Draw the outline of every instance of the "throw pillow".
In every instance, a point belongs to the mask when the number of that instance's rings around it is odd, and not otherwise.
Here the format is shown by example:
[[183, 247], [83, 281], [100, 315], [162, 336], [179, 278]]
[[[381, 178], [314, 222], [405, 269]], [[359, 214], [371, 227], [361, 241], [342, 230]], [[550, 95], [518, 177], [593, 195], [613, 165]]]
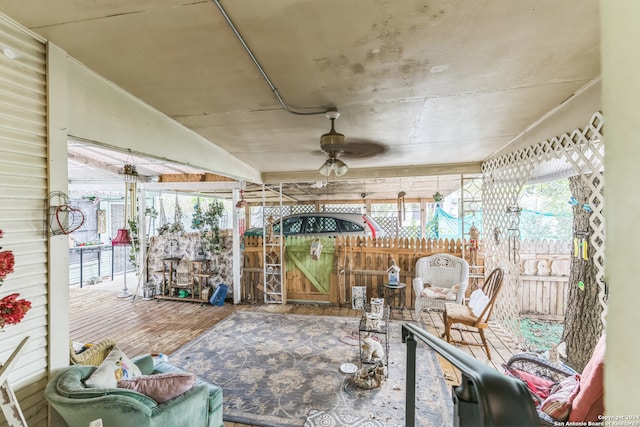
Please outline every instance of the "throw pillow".
[[481, 289], [475, 289], [470, 296], [469, 300], [468, 305], [471, 309], [473, 313], [476, 317], [480, 316], [488, 303], [489, 303], [489, 299], [484, 293]]
[[455, 285], [450, 288], [445, 288], [432, 286], [428, 286], [423, 289], [422, 294], [423, 297], [431, 298], [436, 299], [443, 299], [452, 301], [456, 300], [459, 288], [459, 285]]
[[575, 374], [564, 379], [552, 388], [551, 393], [542, 403], [540, 407], [541, 411], [547, 414], [556, 421], [564, 422], [568, 419], [572, 403], [579, 391], [579, 384], [580, 378], [578, 374]]
[[117, 387], [136, 391], [150, 397], [159, 403], [162, 403], [172, 399], [186, 392], [192, 388], [195, 382], [196, 378], [195, 374], [184, 372], [171, 372], [169, 373], [162, 373], [154, 375], [143, 375], [130, 380], [122, 380], [117, 383]]
[[115, 388], [119, 380], [124, 379], [131, 379], [142, 375], [140, 370], [116, 345], [104, 361], [100, 365], [84, 382], [87, 387], [98, 388]]

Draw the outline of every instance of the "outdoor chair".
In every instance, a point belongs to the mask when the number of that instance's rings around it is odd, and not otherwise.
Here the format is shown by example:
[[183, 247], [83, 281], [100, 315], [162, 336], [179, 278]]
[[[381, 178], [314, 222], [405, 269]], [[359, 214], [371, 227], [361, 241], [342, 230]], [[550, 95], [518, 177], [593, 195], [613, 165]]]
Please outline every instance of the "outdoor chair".
[[606, 345], [606, 338], [604, 334], [599, 340], [588, 363], [580, 374], [566, 365], [555, 363], [531, 353], [522, 353], [512, 356], [504, 367], [507, 375], [521, 379], [526, 385], [536, 406], [542, 426], [555, 426], [573, 423], [577, 425], [602, 422], [601, 418], [604, 413], [603, 376]]
[[[443, 320], [445, 327], [445, 331], [444, 335], [448, 343], [454, 342], [458, 344], [483, 346], [489, 360], [491, 360], [491, 355], [485, 333], [487, 327], [498, 295], [501, 289], [503, 281], [503, 270], [500, 268], [496, 268], [488, 276], [482, 288], [474, 291], [470, 297], [468, 305], [453, 303], [446, 303], [443, 315]], [[463, 339], [454, 341], [451, 337], [451, 328], [465, 332], [478, 333], [481, 339], [481, 343], [467, 341]], [[453, 324], [464, 325], [464, 328], [458, 327], [453, 327]]]
[[445, 302], [449, 301], [462, 302], [468, 285], [469, 271], [468, 261], [449, 254], [436, 254], [426, 257], [421, 257], [416, 261], [415, 274], [412, 284], [415, 295], [414, 321], [418, 321], [423, 310], [443, 311]]

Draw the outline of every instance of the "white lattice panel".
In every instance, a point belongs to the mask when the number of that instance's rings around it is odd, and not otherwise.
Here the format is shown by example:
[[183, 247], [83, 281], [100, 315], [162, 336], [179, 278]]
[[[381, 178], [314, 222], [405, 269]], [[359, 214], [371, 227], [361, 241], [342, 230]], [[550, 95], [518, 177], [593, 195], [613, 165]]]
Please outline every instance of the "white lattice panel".
[[[601, 319], [604, 325], [607, 310], [604, 277], [604, 248], [605, 244], [604, 227], [604, 199], [603, 194], [604, 174], [604, 143], [602, 134], [603, 118], [600, 113], [595, 113], [585, 127], [493, 159], [483, 164], [483, 233], [486, 250], [485, 264], [487, 273], [499, 266], [505, 268], [505, 283], [495, 310], [494, 319], [509, 331], [515, 338], [519, 339], [520, 288], [519, 273], [519, 255], [520, 243], [518, 205], [519, 196], [524, 185], [532, 179], [532, 172], [556, 167], [558, 173], [550, 172], [547, 176], [557, 176], [561, 170], [571, 168], [569, 175], [579, 175], [583, 181], [591, 190], [592, 194], [588, 202], [592, 210], [589, 220], [592, 230], [590, 241], [593, 252], [592, 261], [596, 268], [596, 278], [600, 287], [599, 299], [603, 309]], [[565, 170], [562, 174], [567, 175]]]

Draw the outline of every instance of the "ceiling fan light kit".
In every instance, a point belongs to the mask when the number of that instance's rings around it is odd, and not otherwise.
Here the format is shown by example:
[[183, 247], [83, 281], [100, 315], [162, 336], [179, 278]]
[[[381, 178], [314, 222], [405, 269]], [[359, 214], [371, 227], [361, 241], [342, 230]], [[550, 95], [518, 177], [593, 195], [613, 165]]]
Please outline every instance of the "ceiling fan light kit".
[[348, 170], [348, 166], [342, 161], [333, 157], [331, 157], [320, 167], [319, 172], [320, 174], [328, 177], [333, 172], [337, 176], [341, 176], [345, 174]]

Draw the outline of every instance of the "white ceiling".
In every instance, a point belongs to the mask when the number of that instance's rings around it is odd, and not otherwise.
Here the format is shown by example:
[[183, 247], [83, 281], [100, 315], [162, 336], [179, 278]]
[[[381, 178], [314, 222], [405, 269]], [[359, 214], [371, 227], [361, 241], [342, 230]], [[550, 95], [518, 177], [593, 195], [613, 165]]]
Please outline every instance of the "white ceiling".
[[[322, 114], [306, 115], [287, 113], [275, 95], [279, 94], [290, 111], [323, 113], [328, 107], [337, 107], [341, 114], [335, 126], [350, 141], [383, 143], [387, 152], [370, 158], [342, 158], [351, 169], [343, 178], [360, 177], [346, 193], [359, 195], [358, 187], [368, 187], [364, 178], [375, 178], [388, 169], [386, 176], [406, 176], [432, 165], [442, 174], [474, 167], [510, 143], [528, 127], [600, 75], [598, 0], [440, 0], [436, 1], [400, 0], [223, 0], [219, 1], [277, 91], [273, 91], [240, 43], [215, 1], [151, 0], [55, 0], [0, 0], [0, 11], [60, 46], [74, 58], [263, 173], [267, 182], [285, 174], [310, 183], [323, 178], [316, 172], [327, 156], [319, 150], [319, 136], [329, 131], [329, 122]], [[435, 191], [433, 178], [429, 190], [423, 187], [407, 197], [428, 197]]]

